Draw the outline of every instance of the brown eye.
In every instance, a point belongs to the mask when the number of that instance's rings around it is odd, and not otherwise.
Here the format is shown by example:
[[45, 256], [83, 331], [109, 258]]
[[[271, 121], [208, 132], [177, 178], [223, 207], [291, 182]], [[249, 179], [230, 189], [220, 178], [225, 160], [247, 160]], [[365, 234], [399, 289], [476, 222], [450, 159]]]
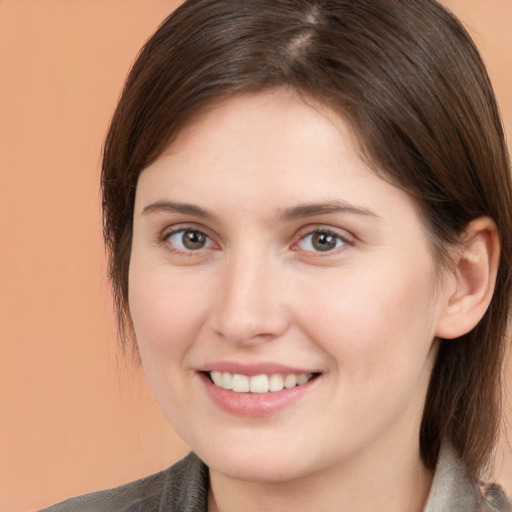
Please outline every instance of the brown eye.
[[317, 252], [325, 252], [342, 247], [346, 242], [337, 234], [327, 231], [315, 231], [305, 236], [300, 240], [299, 247], [303, 250]]
[[335, 236], [328, 233], [315, 233], [312, 238], [312, 244], [315, 249], [319, 251], [326, 251], [331, 250], [335, 248], [337, 243], [337, 239]]
[[183, 229], [173, 233], [168, 237], [168, 241], [179, 250], [184, 251], [194, 251], [202, 249], [208, 246], [211, 242], [209, 238], [205, 234], [200, 231], [194, 230], [187, 230]]
[[204, 247], [206, 240], [206, 236], [202, 233], [194, 231], [185, 231], [182, 236], [183, 245], [188, 249], [192, 250], [196, 250]]

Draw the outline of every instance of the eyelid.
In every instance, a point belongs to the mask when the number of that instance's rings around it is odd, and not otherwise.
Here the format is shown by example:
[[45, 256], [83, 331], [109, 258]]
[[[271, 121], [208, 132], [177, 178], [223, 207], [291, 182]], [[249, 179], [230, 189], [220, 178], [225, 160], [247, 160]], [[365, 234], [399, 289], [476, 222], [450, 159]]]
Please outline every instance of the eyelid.
[[[206, 250], [209, 250], [218, 246], [213, 237], [209, 232], [209, 230], [199, 225], [192, 223], [185, 223], [168, 226], [162, 230], [158, 237], [157, 241], [161, 244], [165, 244], [172, 247], [172, 250], [178, 253], [186, 254], [188, 255], [199, 254]], [[173, 235], [181, 232], [185, 232], [188, 231], [194, 231], [203, 234], [213, 246], [205, 247], [195, 250], [186, 250], [178, 248], [169, 242], [169, 238]]]
[[[350, 246], [354, 245], [356, 238], [345, 230], [324, 225], [309, 225], [299, 230], [294, 238], [295, 240], [290, 249], [297, 251], [301, 251], [318, 256], [326, 256], [333, 255], [346, 250], [346, 246]], [[338, 238], [343, 242], [343, 246], [338, 248], [323, 252], [319, 251], [309, 251], [300, 249], [298, 245], [302, 240], [308, 236], [314, 235], [316, 233], [324, 233], [332, 235]]]
[[[306, 252], [319, 257], [333, 255], [346, 250], [346, 246], [353, 246], [356, 240], [356, 237], [344, 229], [318, 224], [305, 226], [298, 230], [293, 238], [294, 240], [290, 247], [290, 250]], [[182, 250], [173, 246], [173, 251], [190, 255], [199, 254], [206, 250], [216, 249], [220, 248], [214, 237], [210, 232], [210, 230], [201, 225], [193, 223], [182, 223], [165, 227], [158, 236], [157, 242], [161, 244], [171, 245], [168, 240], [171, 235], [185, 231], [196, 231], [204, 234], [214, 247], [206, 247], [195, 250]], [[343, 243], [342, 247], [323, 252], [319, 251], [310, 251], [299, 249], [298, 244], [306, 237], [316, 233], [326, 233], [334, 236], [340, 239]]]

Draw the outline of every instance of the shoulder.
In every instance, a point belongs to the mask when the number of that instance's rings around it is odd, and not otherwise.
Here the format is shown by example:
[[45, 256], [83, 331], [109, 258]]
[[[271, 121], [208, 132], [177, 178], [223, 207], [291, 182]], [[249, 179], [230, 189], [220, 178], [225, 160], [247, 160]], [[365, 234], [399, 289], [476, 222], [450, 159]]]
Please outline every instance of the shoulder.
[[39, 512], [156, 512], [163, 509], [170, 512], [198, 512], [207, 510], [208, 476], [208, 469], [195, 454], [191, 453], [168, 469], [155, 474], [115, 488], [96, 492], [70, 499], [45, 509]]
[[442, 511], [459, 512], [512, 512], [510, 505], [498, 485], [475, 485], [467, 479], [464, 465], [451, 446], [444, 445], [441, 450], [430, 494], [424, 512], [438, 512]]

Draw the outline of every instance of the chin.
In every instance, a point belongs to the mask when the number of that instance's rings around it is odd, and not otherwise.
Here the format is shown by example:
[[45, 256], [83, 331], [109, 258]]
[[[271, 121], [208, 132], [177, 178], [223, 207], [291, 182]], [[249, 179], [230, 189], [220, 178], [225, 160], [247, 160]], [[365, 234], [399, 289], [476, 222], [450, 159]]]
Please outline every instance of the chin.
[[[210, 469], [229, 478], [246, 481], [266, 483], [281, 483], [294, 480], [308, 475], [318, 470], [304, 458], [304, 446], [291, 449], [269, 447], [264, 450], [255, 448], [262, 445], [255, 442], [247, 449], [240, 449], [232, 445], [227, 449], [212, 450], [211, 447], [196, 451], [197, 455], [207, 464]], [[310, 456], [312, 451], [308, 450]]]
[[235, 460], [225, 458], [217, 464], [207, 464], [212, 470], [222, 474], [227, 477], [233, 479], [252, 482], [267, 483], [281, 483], [291, 481], [306, 475], [307, 473], [294, 466], [292, 462], [286, 461], [282, 461], [276, 464], [273, 458], [261, 458], [257, 460], [245, 461], [238, 458]]

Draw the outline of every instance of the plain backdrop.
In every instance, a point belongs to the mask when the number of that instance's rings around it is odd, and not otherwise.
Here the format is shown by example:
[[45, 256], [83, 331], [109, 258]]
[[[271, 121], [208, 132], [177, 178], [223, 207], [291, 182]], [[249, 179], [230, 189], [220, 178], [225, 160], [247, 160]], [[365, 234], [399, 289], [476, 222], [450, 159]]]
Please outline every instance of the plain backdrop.
[[[32, 511], [73, 495], [119, 484], [167, 467], [187, 451], [154, 403], [140, 369], [118, 351], [102, 243], [98, 183], [102, 140], [129, 67], [142, 43], [179, 2], [167, 0], [0, 0], [0, 512]], [[470, 29], [488, 65], [509, 134], [512, 134], [512, 0], [445, 0], [446, 4], [456, 12]], [[508, 491], [512, 491], [512, 457], [503, 435], [495, 473]], [[505, 409], [510, 412], [512, 406], [506, 400]]]

